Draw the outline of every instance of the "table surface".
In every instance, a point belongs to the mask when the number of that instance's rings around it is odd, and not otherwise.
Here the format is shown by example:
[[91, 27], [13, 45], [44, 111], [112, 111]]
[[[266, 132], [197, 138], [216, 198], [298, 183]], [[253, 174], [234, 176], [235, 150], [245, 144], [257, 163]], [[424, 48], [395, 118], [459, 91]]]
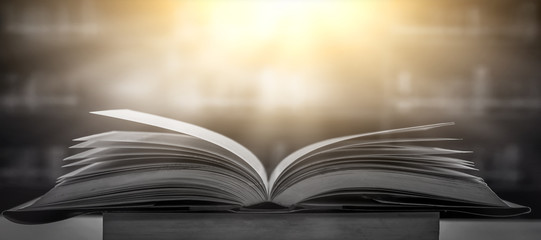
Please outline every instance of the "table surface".
[[[480, 240], [485, 239], [496, 240], [501, 239], [526, 240], [541, 239], [541, 220], [496, 219], [480, 220], [445, 220], [440, 220], [440, 240], [453, 239], [471, 239]], [[54, 223], [38, 225], [22, 225], [13, 223], [0, 216], [0, 239], [39, 239], [46, 240], [50, 239], [81, 240], [97, 240], [102, 239], [102, 220], [101, 216], [81, 216]]]

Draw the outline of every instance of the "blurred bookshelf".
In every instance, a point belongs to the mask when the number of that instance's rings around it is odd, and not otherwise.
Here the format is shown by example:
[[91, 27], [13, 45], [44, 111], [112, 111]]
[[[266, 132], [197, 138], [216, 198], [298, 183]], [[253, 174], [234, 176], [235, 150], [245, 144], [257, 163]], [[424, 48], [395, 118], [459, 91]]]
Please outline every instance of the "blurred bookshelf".
[[[0, 2], [0, 122], [0, 192], [0, 209], [5, 209], [40, 195], [54, 185], [55, 179], [62, 174], [61, 159], [70, 154], [71, 139], [94, 133], [114, 130], [157, 130], [135, 124], [127, 124], [89, 115], [88, 111], [118, 108], [128, 108], [167, 116], [196, 124], [230, 136], [253, 151], [270, 170], [285, 156], [300, 147], [326, 138], [381, 129], [454, 120], [458, 125], [435, 134], [465, 139], [452, 147], [474, 150], [467, 158], [475, 161], [483, 178], [502, 198], [532, 207], [533, 213], [524, 217], [540, 218], [541, 188], [541, 151], [537, 145], [541, 140], [541, 46], [540, 36], [541, 0], [446, 0], [378, 1], [366, 5], [366, 18], [339, 18], [344, 24], [337, 27], [325, 21], [314, 23], [298, 20], [293, 14], [304, 6], [296, 4], [292, 15], [271, 15], [262, 19], [248, 7], [235, 18], [227, 16], [228, 2], [218, 10], [189, 1], [167, 0], [154, 1], [30, 0], [9, 0]], [[252, 18], [268, 25], [261, 26], [242, 22]], [[283, 21], [274, 20], [277, 16], [285, 17]]]

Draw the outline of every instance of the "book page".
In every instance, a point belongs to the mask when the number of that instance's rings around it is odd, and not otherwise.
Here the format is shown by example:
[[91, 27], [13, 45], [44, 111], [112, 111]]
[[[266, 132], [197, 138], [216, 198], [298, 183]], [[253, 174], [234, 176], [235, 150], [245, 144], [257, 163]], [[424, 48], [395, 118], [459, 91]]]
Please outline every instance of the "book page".
[[267, 174], [262, 164], [254, 154], [246, 148], [235, 141], [227, 137], [220, 134], [204, 128], [191, 124], [168, 118], [150, 114], [124, 109], [115, 110], [97, 111], [91, 113], [140, 123], [166, 129], [196, 137], [215, 144], [233, 153], [248, 163], [258, 174], [263, 185], [268, 189]]
[[340, 193], [336, 190], [369, 190], [382, 189], [388, 191], [402, 191], [414, 194], [420, 194], [441, 199], [447, 199], [450, 201], [459, 201], [490, 206], [497, 206], [504, 207], [506, 206], [499, 197], [490, 190], [487, 185], [472, 179], [456, 178], [452, 178], [421, 173], [417, 173], [406, 171], [400, 169], [392, 170], [371, 169], [349, 169], [341, 171], [328, 172], [318, 174], [306, 179], [298, 181], [296, 183], [273, 196], [273, 202], [285, 206], [290, 206], [306, 199], [333, 191]]
[[[229, 151], [221, 147], [202, 139], [188, 135], [175, 133], [138, 132], [115, 131], [102, 133], [76, 139], [73, 141], [85, 141], [69, 148], [115, 148], [138, 149], [170, 150], [195, 153], [199, 155], [223, 159], [232, 163], [240, 166], [244, 169], [251, 175], [256, 175], [255, 171], [248, 163]], [[68, 157], [63, 160], [70, 161], [74, 159], [79, 159], [86, 156], [93, 151], [101, 151], [92, 149], [91, 150]], [[135, 151], [130, 152], [135, 154]]]
[[278, 164], [271, 174], [269, 180], [269, 187], [272, 191], [274, 184], [283, 171], [291, 164], [296, 161], [301, 159], [305, 156], [323, 147], [333, 144], [357, 138], [375, 135], [384, 134], [390, 134], [414, 131], [427, 130], [438, 127], [452, 125], [455, 123], [439, 123], [437, 124], [426, 125], [413, 127], [394, 129], [375, 132], [353, 135], [335, 138], [325, 140], [309, 145], [298, 150], [289, 155]]

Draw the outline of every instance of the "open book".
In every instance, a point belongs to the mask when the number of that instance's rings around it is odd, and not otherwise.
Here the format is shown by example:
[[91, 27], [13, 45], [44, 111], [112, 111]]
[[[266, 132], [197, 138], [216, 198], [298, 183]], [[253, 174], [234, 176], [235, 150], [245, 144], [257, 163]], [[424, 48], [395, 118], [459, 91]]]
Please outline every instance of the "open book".
[[280, 162], [269, 176], [259, 159], [247, 149], [233, 140], [215, 132], [190, 124], [154, 115], [128, 110], [109, 110], [92, 113], [100, 115], [136, 122], [174, 131], [175, 133], [114, 131], [74, 139], [81, 142], [72, 148], [90, 148], [66, 159], [64, 167], [76, 169], [58, 178], [55, 187], [39, 198], [3, 213], [6, 218], [19, 223], [42, 223], [60, 220], [79, 214], [119, 210], [182, 211], [275, 211], [279, 212], [306, 211], [459, 211], [483, 215], [510, 216], [529, 212], [529, 208], [510, 203], [501, 199], [478, 177], [471, 174], [475, 169], [472, 162], [455, 157], [464, 151], [427, 147], [420, 143], [455, 140], [448, 138], [408, 138], [408, 133], [452, 125], [454, 123], [443, 123], [346, 136], [321, 141], [302, 148], [292, 153]]

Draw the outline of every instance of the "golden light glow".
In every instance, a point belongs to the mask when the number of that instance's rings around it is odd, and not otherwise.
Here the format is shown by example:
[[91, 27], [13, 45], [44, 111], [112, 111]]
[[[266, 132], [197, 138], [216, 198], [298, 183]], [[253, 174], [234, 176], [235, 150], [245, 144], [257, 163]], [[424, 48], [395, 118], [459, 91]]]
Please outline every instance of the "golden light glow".
[[[371, 101], [372, 88], [381, 78], [380, 70], [382, 54], [387, 47], [389, 25], [394, 17], [388, 6], [389, 1], [250, 1], [246, 0], [202, 1], [161, 0], [157, 1], [133, 0], [127, 5], [122, 1], [101, 1], [96, 3], [96, 35], [99, 43], [109, 48], [96, 52], [96, 59], [78, 68], [70, 68], [74, 76], [83, 73], [92, 74], [78, 78], [107, 79], [109, 102], [128, 105], [139, 102], [145, 106], [165, 104], [171, 105], [185, 112], [196, 114], [209, 108], [220, 109], [248, 109], [265, 113], [273, 113], [277, 111], [295, 111], [340, 105], [348, 100], [340, 99], [351, 93], [352, 88], [342, 89], [353, 81], [361, 83], [354, 93], [364, 102]], [[143, 78], [154, 78], [144, 82]]]
[[276, 44], [281, 50], [291, 54], [306, 54], [305, 51], [314, 51], [313, 47], [322, 41], [330, 39], [338, 39], [349, 42], [360, 36], [373, 30], [376, 26], [376, 21], [383, 19], [383, 15], [376, 18], [381, 4], [376, 1], [204, 1], [199, 3], [189, 4], [184, 7], [197, 9], [207, 19], [209, 34], [217, 40], [216, 44], [230, 50], [249, 50], [254, 47], [259, 47], [269, 44]]
[[[221, 76], [212, 87], [239, 88], [249, 86], [256, 95], [253, 101], [263, 109], [270, 110], [280, 108], [298, 109], [308, 105], [318, 105], [320, 100], [328, 97], [323, 94], [325, 69], [335, 64], [331, 62], [336, 52], [353, 52], [377, 41], [374, 32], [381, 31], [380, 26], [384, 13], [381, 9], [382, 4], [378, 1], [196, 1], [179, 4], [177, 38], [183, 44], [188, 39], [196, 39], [199, 49], [197, 67], [203, 71], [223, 71], [229, 73]], [[244, 72], [244, 76], [228, 75], [233, 68]], [[197, 19], [192, 26], [185, 15], [191, 15], [193, 19]]]

